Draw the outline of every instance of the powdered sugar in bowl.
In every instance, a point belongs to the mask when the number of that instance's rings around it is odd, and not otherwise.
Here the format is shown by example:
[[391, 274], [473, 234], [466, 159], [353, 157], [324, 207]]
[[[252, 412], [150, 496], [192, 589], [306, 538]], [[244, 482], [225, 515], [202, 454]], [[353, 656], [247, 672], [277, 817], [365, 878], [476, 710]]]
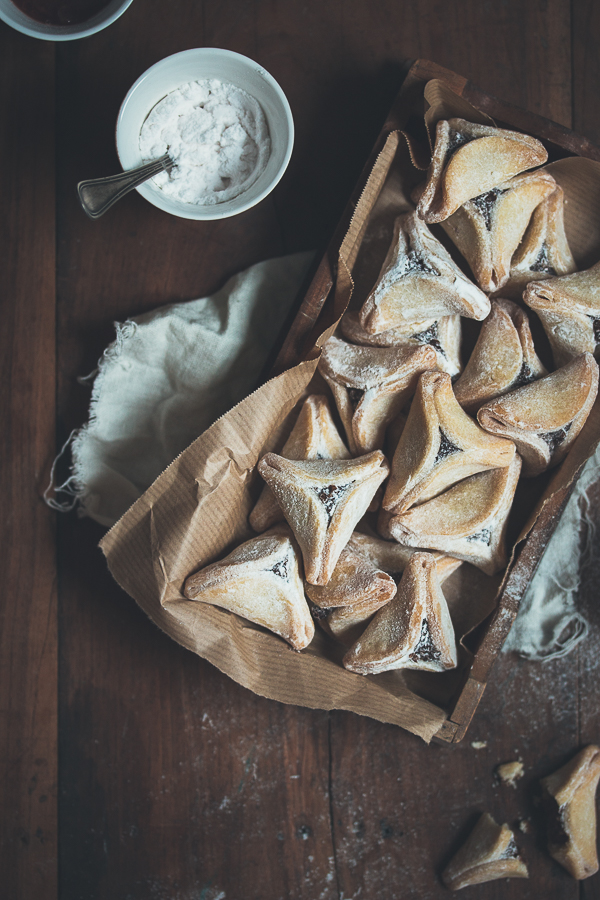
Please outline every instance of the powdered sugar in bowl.
[[168, 150], [176, 164], [170, 175], [165, 172], [138, 187], [139, 193], [155, 206], [180, 217], [203, 220], [220, 219], [235, 215], [256, 205], [273, 190], [285, 171], [292, 152], [294, 132], [292, 116], [288, 101], [277, 82], [257, 63], [237, 53], [216, 48], [199, 48], [178, 53], [159, 62], [142, 75], [126, 95], [117, 120], [117, 151], [124, 170], [132, 169]]

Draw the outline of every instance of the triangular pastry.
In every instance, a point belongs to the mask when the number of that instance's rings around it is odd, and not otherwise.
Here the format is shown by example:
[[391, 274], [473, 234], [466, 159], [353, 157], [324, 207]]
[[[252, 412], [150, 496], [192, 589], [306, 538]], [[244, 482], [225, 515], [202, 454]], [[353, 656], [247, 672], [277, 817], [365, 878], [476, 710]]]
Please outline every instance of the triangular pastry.
[[326, 629], [344, 643], [354, 632], [356, 626], [363, 625], [378, 609], [387, 604], [396, 593], [397, 589], [394, 579], [388, 574], [375, 566], [349, 544], [342, 551], [332, 576], [327, 585], [317, 586], [307, 583], [305, 587], [307, 595], [325, 617]]
[[541, 781], [544, 793], [543, 799], [546, 816], [549, 852], [576, 880], [584, 879], [596, 873], [599, 867], [596, 846], [596, 819], [595, 796], [600, 774], [600, 748], [595, 745], [588, 745], [567, 764]]
[[558, 277], [551, 277], [541, 281], [534, 281], [529, 283], [523, 296], [525, 303], [535, 310], [540, 319], [551, 344], [555, 365], [560, 366], [584, 352], [595, 353], [600, 341], [600, 262], [589, 269]]
[[[374, 566], [391, 575], [400, 575], [403, 571], [416, 550], [401, 545], [392, 540], [387, 540], [355, 531], [347, 546], [359, 553]], [[437, 573], [441, 584], [462, 564], [461, 560], [433, 552], [432, 554], [436, 560]]]
[[520, 857], [513, 833], [507, 824], [499, 826], [488, 813], [483, 813], [479, 819], [464, 845], [458, 851], [442, 873], [442, 881], [452, 891], [502, 878], [528, 878], [528, 871], [526, 865]]
[[[319, 395], [310, 395], [304, 402], [292, 431], [280, 454], [288, 459], [350, 459], [350, 453], [340, 436], [332, 418], [327, 397]], [[277, 522], [285, 520], [281, 509], [269, 487], [265, 485], [259, 498], [249, 517], [249, 523], [255, 531], [262, 532]]]
[[225, 558], [206, 567], [186, 579], [183, 591], [186, 598], [223, 608], [270, 630], [284, 638], [295, 650], [301, 650], [309, 644], [314, 635], [314, 625], [305, 597], [295, 545], [287, 529], [280, 527], [242, 543]]
[[487, 574], [493, 575], [507, 564], [505, 535], [507, 521], [521, 469], [520, 457], [516, 453], [510, 466], [479, 473], [461, 481], [439, 496], [391, 518], [388, 525], [390, 534], [399, 542], [407, 546], [425, 548], [444, 552], [475, 565]]
[[376, 334], [371, 334], [364, 329], [360, 323], [358, 312], [348, 312], [343, 316], [340, 324], [343, 337], [351, 343], [364, 346], [385, 347], [414, 347], [422, 345], [432, 346], [436, 353], [436, 365], [439, 370], [448, 372], [452, 377], [462, 371], [460, 351], [461, 337], [461, 317], [457, 315], [444, 316], [437, 320], [425, 320], [419, 323], [413, 323], [407, 331], [403, 328], [395, 328]]
[[430, 553], [419, 552], [412, 556], [401, 578], [396, 596], [377, 613], [360, 638], [344, 656], [343, 663], [348, 670], [361, 674], [374, 674], [393, 669], [417, 669], [440, 672], [457, 667], [456, 640], [446, 601], [440, 588], [435, 559]]
[[479, 409], [477, 416], [482, 427], [491, 434], [504, 437], [514, 441], [523, 460], [523, 476], [532, 477], [561, 462], [584, 425], [598, 392], [598, 367], [591, 353], [585, 353], [561, 368], [541, 379], [489, 402]]
[[305, 589], [310, 600], [322, 609], [349, 606], [369, 600], [377, 599], [382, 606], [396, 594], [396, 583], [390, 575], [375, 566], [349, 543], [343, 549], [329, 582], [325, 585], [312, 585], [307, 582]]
[[399, 513], [418, 502], [423, 502], [435, 496], [459, 480], [484, 470], [508, 466], [514, 457], [515, 449], [513, 442], [497, 438], [491, 443], [490, 436], [468, 416], [455, 399], [449, 374], [437, 372], [429, 372], [422, 375], [393, 459], [392, 470], [383, 501], [383, 509]]
[[556, 183], [552, 176], [542, 171], [519, 175], [467, 201], [451, 216], [442, 222], [442, 226], [467, 261], [480, 288], [487, 292], [499, 291], [509, 278], [512, 258], [524, 235], [536, 207], [556, 189]]
[[520, 297], [527, 284], [532, 281], [538, 282], [549, 277], [565, 275], [576, 271], [577, 267], [569, 247], [564, 226], [564, 192], [558, 184], [555, 189], [534, 211], [529, 225], [521, 243], [515, 252], [511, 261], [510, 276], [502, 290], [503, 295], [512, 298]]
[[468, 122], [460, 117], [437, 122], [435, 144], [425, 189], [417, 206], [418, 215], [428, 223], [440, 222], [447, 218], [468, 200], [494, 188], [509, 178], [546, 162], [548, 155], [542, 144], [534, 138], [522, 133]]
[[360, 323], [367, 332], [374, 334], [394, 328], [410, 329], [410, 324], [453, 314], [481, 320], [489, 314], [489, 301], [485, 294], [465, 276], [447, 251], [414, 212], [399, 216], [395, 223], [393, 238], [376, 283], [359, 313]]
[[291, 461], [270, 452], [258, 463], [258, 471], [273, 491], [300, 546], [304, 561], [306, 580], [312, 584], [322, 585], [327, 584], [334, 570], [341, 552], [348, 541], [357, 523], [365, 513], [378, 487], [388, 475], [389, 467], [382, 452], [376, 451], [354, 460], [319, 460]]
[[454, 393], [461, 406], [469, 413], [475, 413], [480, 406], [487, 401], [548, 374], [535, 351], [528, 318], [525, 312], [513, 302], [501, 299], [492, 301], [492, 311], [483, 324], [476, 344], [464, 371], [454, 385]]
[[[306, 585], [306, 591], [310, 599], [321, 608], [321, 614], [316, 616], [326, 631], [348, 646], [356, 640], [368, 621], [381, 606], [386, 605], [396, 592], [396, 582], [389, 576], [401, 574], [415, 551], [401, 546], [397, 543], [362, 534], [355, 531], [343, 551], [328, 585], [321, 587]], [[440, 584], [462, 564], [461, 560], [434, 553], [437, 572]]]
[[319, 371], [331, 389], [343, 423], [351, 449], [354, 454], [363, 454], [383, 446], [387, 426], [403, 408], [415, 391], [419, 375], [426, 370], [435, 367], [437, 359], [435, 351], [431, 346], [419, 346], [381, 348], [356, 346], [333, 336], [324, 346], [319, 364]]

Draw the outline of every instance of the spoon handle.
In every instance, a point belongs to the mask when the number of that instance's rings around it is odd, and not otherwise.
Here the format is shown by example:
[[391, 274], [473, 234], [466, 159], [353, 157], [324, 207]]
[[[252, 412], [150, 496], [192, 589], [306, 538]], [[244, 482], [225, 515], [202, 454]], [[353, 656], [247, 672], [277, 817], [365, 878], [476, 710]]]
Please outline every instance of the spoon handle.
[[82, 207], [90, 218], [97, 219], [127, 193], [163, 170], [169, 171], [174, 164], [169, 155], [166, 154], [161, 158], [145, 164], [135, 169], [120, 173], [116, 175], [78, 182], [77, 190]]

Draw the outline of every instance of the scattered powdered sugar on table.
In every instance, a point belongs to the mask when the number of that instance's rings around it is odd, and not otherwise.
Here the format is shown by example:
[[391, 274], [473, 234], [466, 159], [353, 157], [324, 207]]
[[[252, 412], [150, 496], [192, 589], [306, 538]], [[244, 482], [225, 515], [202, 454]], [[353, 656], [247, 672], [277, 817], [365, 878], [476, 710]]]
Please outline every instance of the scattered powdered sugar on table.
[[215, 79], [188, 82], [171, 92], [152, 108], [141, 129], [139, 144], [144, 161], [160, 158], [168, 151], [175, 164], [170, 173], [161, 172], [151, 180], [170, 198], [196, 205], [213, 205], [233, 199], [250, 187], [265, 169], [270, 153], [270, 139], [267, 121], [259, 102], [248, 93], [232, 84]]

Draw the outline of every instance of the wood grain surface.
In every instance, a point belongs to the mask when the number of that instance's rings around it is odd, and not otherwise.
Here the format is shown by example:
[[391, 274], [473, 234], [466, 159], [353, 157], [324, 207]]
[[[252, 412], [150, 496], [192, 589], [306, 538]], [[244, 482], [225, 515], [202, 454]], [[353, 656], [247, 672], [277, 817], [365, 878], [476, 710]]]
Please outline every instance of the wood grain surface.
[[[600, 560], [597, 545], [584, 570], [580, 600], [592, 621], [591, 636], [573, 655], [541, 665], [503, 655], [495, 667], [467, 740], [453, 747], [427, 745], [396, 728], [345, 713], [292, 708], [255, 696], [161, 634], [111, 579], [97, 545], [103, 529], [72, 514], [55, 519], [41, 499], [56, 448], [86, 419], [89, 391], [76, 380], [91, 371], [114, 333], [113, 323], [170, 301], [202, 297], [249, 264], [282, 253], [326, 246], [412, 58], [425, 57], [460, 73], [485, 91], [572, 128], [600, 143], [600, 12], [593, 0], [462, 0], [378, 1], [354, 0], [175, 0], [137, 0], [112, 27], [85, 40], [54, 45], [26, 38], [0, 22], [2, 209], [2, 326], [0, 333], [4, 579], [2, 595], [1, 896], [17, 900], [431, 900], [448, 896], [438, 873], [484, 809], [501, 821], [530, 820], [530, 832], [517, 835], [531, 868], [529, 881], [498, 882], [468, 889], [470, 898], [600, 899], [599, 875], [578, 886], [544, 851], [534, 784], [586, 742], [600, 740], [598, 716], [600, 633], [597, 593]], [[256, 209], [215, 224], [173, 219], [133, 193], [97, 222], [87, 220], [76, 202], [77, 180], [118, 171], [113, 128], [123, 95], [145, 69], [168, 54], [196, 46], [222, 46], [255, 58], [276, 77], [291, 102], [297, 134], [293, 161], [276, 191]], [[516, 790], [495, 783], [494, 767], [517, 757], [524, 761], [527, 773]], [[600, 525], [600, 492], [592, 496], [591, 515]]]

